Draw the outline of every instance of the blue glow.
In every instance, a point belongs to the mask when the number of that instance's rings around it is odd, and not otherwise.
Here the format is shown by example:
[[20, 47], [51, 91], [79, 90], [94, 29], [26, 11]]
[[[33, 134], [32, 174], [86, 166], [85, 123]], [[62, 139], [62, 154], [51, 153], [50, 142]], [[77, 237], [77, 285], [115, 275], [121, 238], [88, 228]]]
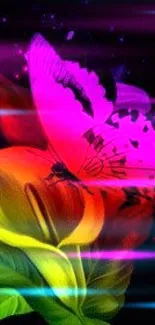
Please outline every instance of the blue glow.
[[129, 303], [124, 306], [127, 308], [142, 309], [155, 309], [155, 302], [142, 302], [140, 303]]
[[60, 297], [61, 296], [69, 296], [71, 297], [77, 294], [78, 292], [78, 296], [82, 296], [86, 294], [90, 296], [96, 295], [100, 295], [119, 294], [123, 294], [124, 292], [124, 290], [109, 289], [103, 290], [91, 289], [87, 289], [87, 291], [84, 290], [86, 289], [80, 289], [76, 290], [73, 288], [54, 288], [54, 291], [51, 289], [47, 287], [43, 287], [45, 288], [17, 288], [16, 290], [8, 288], [4, 288], [0, 289], [0, 296], [4, 295], [11, 296], [18, 295], [19, 293], [23, 296], [44, 296], [53, 297], [56, 295]]

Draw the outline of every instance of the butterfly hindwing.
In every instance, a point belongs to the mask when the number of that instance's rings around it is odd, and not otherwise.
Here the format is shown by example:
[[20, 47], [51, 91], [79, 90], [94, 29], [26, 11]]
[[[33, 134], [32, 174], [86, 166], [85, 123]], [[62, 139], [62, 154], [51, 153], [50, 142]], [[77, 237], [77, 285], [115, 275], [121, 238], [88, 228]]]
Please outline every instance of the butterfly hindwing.
[[[105, 123], [87, 130], [83, 135], [85, 147], [85, 155], [82, 166], [78, 174], [86, 178], [91, 178], [107, 181], [105, 180], [111, 181], [120, 180], [132, 182], [139, 180], [139, 182], [143, 182], [144, 184], [152, 180], [155, 176], [154, 145], [149, 142], [143, 131], [143, 128], [145, 124], [145, 120], [138, 126], [130, 124], [130, 117], [126, 117], [125, 120], [120, 122], [119, 130]], [[151, 136], [153, 131], [150, 131], [150, 138]]]

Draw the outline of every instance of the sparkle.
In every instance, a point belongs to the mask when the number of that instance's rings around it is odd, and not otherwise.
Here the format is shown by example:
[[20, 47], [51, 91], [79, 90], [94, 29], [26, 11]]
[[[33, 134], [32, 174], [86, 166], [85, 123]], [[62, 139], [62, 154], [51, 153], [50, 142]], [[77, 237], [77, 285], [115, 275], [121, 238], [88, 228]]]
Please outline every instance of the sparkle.
[[24, 54], [23, 53], [22, 49], [18, 49], [18, 54], [20, 55]]
[[114, 30], [114, 26], [111, 25], [109, 29], [110, 32], [113, 32]]
[[25, 74], [28, 70], [28, 69], [27, 65], [24, 65], [22, 69]]
[[15, 79], [17, 79], [17, 81], [20, 77], [19, 73], [16, 73], [15, 75]]
[[124, 37], [123, 36], [119, 38], [120, 43], [123, 43], [124, 41]]
[[3, 17], [2, 20], [3, 23], [6, 23], [7, 22], [7, 18], [5, 17]]
[[75, 32], [73, 31], [69, 31], [66, 38], [68, 41], [73, 39], [73, 38], [75, 34]]

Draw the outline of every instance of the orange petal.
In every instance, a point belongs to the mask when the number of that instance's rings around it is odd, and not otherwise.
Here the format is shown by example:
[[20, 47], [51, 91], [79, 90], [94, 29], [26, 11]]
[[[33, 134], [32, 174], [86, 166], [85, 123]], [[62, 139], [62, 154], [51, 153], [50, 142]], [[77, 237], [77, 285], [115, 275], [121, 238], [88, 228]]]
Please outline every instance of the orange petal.
[[93, 242], [98, 236], [99, 235], [104, 223], [104, 207], [103, 200], [102, 198], [99, 190], [94, 191], [93, 195], [92, 195], [88, 193], [83, 188], [84, 205], [85, 207], [82, 220], [81, 221], [72, 233], [61, 242], [59, 246], [70, 245], [75, 244], [82, 245], [86, 245]]
[[51, 172], [52, 158], [49, 162], [46, 151], [42, 151], [38, 149], [31, 149], [27, 147], [14, 147], [1, 150], [0, 155], [0, 184], [1, 188], [0, 205], [2, 211], [5, 217], [2, 220], [0, 217], [0, 226], [2, 221], [3, 223], [3, 227], [15, 232], [26, 234], [39, 239], [47, 241], [52, 241], [55, 245], [62, 239], [73, 231], [81, 219], [83, 214], [82, 195], [79, 191], [73, 191], [72, 187], [68, 185], [68, 182], [61, 182], [57, 184], [48, 183], [45, 179]]

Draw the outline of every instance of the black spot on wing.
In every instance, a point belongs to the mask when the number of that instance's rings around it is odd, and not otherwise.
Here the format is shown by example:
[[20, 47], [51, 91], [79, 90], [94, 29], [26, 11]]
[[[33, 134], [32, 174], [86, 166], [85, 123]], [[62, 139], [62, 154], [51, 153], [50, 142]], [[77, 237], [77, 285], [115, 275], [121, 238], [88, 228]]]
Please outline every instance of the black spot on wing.
[[103, 140], [102, 136], [98, 135], [99, 136], [96, 136], [94, 144], [94, 149], [99, 152], [100, 151], [103, 149], [104, 142], [104, 138]]
[[119, 129], [119, 123], [117, 122], [113, 122], [112, 117], [111, 115], [106, 121], [107, 124], [114, 127], [114, 128]]
[[124, 117], [128, 116], [129, 114], [129, 112], [127, 108], [122, 108], [122, 109], [118, 111], [119, 118], [122, 119]]
[[136, 122], [138, 119], [139, 115], [139, 111], [137, 110], [132, 110], [130, 114], [131, 116], [131, 120], [132, 122]]
[[123, 166], [126, 164], [126, 156], [123, 156], [119, 161], [120, 165]]
[[83, 136], [87, 141], [88, 141], [89, 145], [93, 145], [94, 146], [94, 150], [98, 152], [99, 152], [103, 149], [104, 145], [104, 140], [102, 136], [100, 135], [95, 135], [94, 131], [95, 130], [91, 129], [87, 131], [86, 131]]
[[91, 130], [86, 131], [83, 136], [88, 142], [90, 144], [92, 144], [93, 143], [95, 139], [95, 135], [93, 129], [89, 129]]
[[146, 124], [143, 129], [143, 131], [144, 133], [148, 132], [148, 126]]
[[139, 142], [136, 140], [131, 140], [130, 138], [130, 142], [131, 144], [134, 148], [138, 148], [139, 146]]
[[139, 199], [140, 193], [138, 189], [139, 188], [134, 187], [130, 187], [128, 188], [122, 188], [123, 191], [125, 195], [125, 200], [123, 204], [121, 205], [119, 209], [120, 211], [124, 209], [125, 208], [130, 207], [132, 206], [140, 203], [140, 197]]

